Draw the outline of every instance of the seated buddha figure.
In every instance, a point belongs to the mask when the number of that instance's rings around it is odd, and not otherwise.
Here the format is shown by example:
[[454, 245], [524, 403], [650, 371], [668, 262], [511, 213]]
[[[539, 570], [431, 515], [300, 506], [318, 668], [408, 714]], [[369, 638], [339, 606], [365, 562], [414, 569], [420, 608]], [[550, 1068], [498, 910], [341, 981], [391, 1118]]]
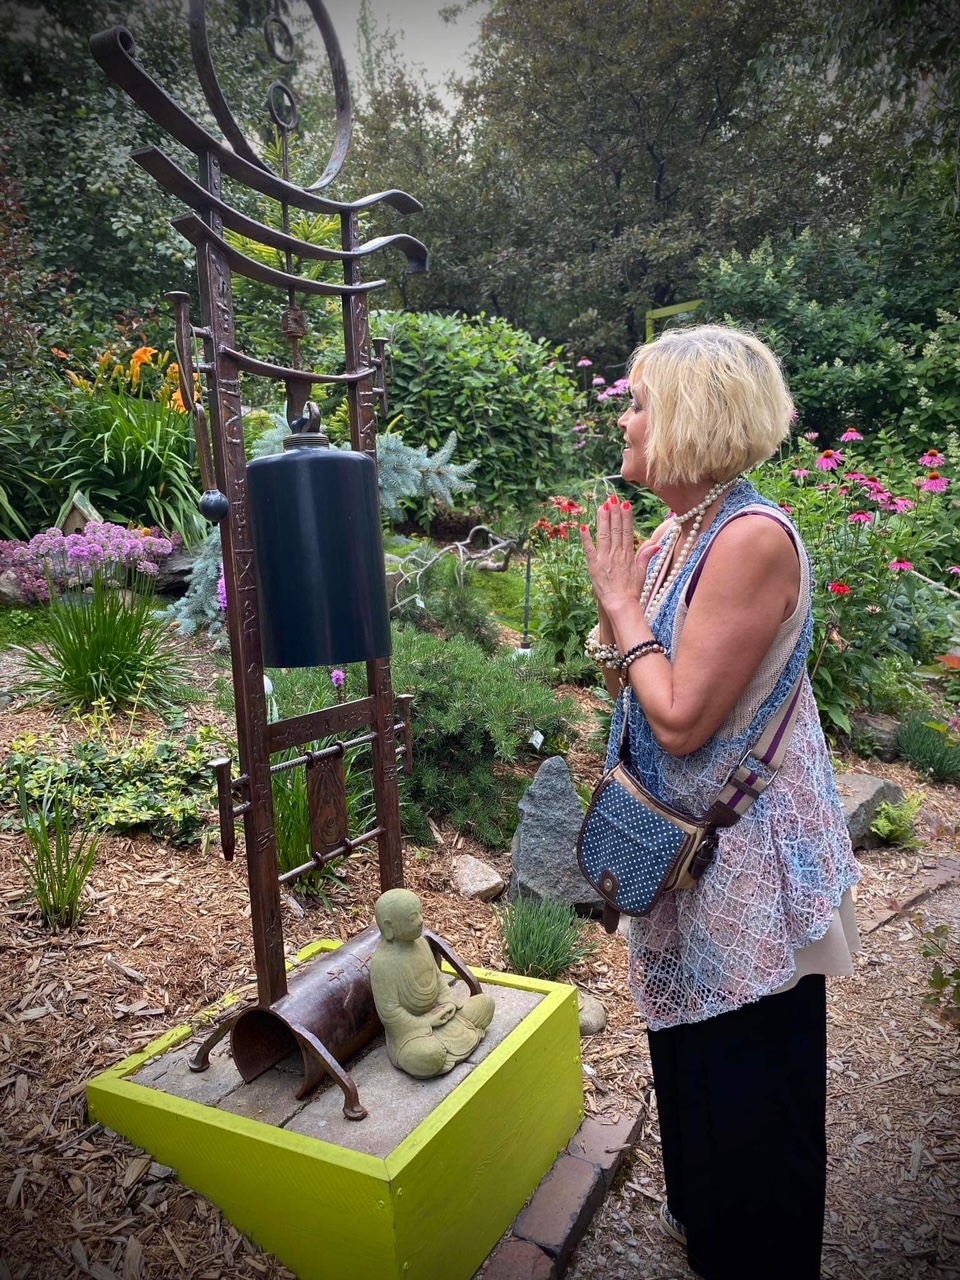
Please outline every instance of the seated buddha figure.
[[483, 1038], [494, 1014], [494, 997], [483, 993], [464, 998], [452, 992], [422, 931], [423, 921], [420, 899], [413, 891], [395, 888], [381, 895], [375, 904], [375, 918], [382, 937], [371, 960], [370, 977], [376, 1009], [385, 1030], [387, 1053], [392, 1064], [417, 1079], [427, 1079], [446, 1073], [470, 1055]]

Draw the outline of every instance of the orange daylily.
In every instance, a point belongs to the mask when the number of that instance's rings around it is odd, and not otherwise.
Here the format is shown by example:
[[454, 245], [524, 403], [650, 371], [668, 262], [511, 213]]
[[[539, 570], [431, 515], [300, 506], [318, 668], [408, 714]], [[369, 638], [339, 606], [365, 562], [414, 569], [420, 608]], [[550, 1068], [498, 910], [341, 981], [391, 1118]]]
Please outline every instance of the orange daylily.
[[134, 351], [130, 358], [130, 381], [135, 388], [140, 381], [141, 367], [145, 364], [153, 364], [153, 357], [158, 354], [158, 349], [146, 346], [142, 346]]

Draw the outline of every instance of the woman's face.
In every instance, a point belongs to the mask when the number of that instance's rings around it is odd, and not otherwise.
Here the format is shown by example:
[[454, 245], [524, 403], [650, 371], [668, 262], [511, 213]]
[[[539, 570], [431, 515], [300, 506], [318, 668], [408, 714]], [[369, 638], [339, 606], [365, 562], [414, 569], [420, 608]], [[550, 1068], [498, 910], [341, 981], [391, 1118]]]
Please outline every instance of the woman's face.
[[625, 411], [618, 420], [618, 427], [624, 432], [625, 442], [621, 468], [621, 477], [638, 485], [646, 485], [645, 450], [644, 446], [648, 420], [647, 409], [647, 391], [641, 380], [632, 386], [630, 401]]

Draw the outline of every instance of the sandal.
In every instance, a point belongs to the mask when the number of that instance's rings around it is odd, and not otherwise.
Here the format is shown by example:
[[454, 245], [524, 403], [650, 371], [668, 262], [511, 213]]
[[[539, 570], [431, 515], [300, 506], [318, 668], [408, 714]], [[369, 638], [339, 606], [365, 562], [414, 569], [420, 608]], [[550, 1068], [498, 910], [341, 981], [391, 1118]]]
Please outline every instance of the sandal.
[[670, 1211], [666, 1202], [662, 1202], [659, 1211], [659, 1224], [664, 1233], [677, 1242], [685, 1246], [687, 1242], [686, 1233], [684, 1227]]

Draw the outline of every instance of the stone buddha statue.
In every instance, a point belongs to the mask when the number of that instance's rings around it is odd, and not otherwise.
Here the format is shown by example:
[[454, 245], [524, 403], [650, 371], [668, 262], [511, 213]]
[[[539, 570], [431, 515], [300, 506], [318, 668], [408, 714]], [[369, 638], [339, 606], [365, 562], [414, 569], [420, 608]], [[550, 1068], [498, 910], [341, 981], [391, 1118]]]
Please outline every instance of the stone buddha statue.
[[494, 1014], [494, 998], [484, 993], [462, 998], [452, 992], [423, 933], [423, 919], [420, 898], [410, 890], [394, 889], [382, 894], [375, 904], [375, 918], [382, 936], [371, 960], [370, 975], [375, 1006], [385, 1031], [388, 1056], [392, 1064], [415, 1078], [425, 1079], [444, 1074], [468, 1057], [482, 1040]]

